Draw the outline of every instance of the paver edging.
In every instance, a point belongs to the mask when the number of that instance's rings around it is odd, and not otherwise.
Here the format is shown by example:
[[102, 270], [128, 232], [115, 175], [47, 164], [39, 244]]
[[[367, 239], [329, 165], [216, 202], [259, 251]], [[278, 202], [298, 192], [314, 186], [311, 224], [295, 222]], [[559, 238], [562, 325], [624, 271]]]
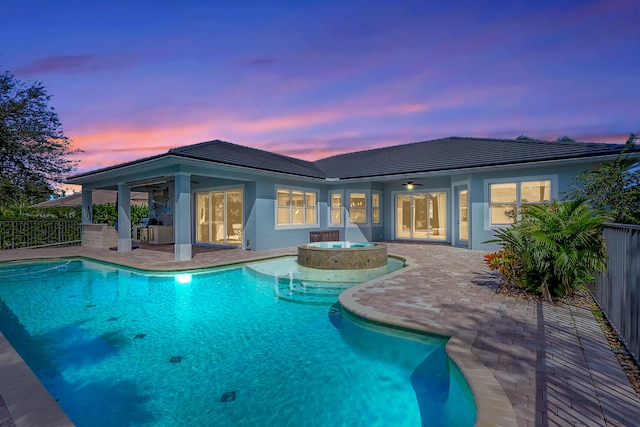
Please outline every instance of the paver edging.
[[[15, 258], [4, 260], [0, 260], [0, 264], [4, 263], [20, 261], [32, 261], [56, 259], [63, 259], [76, 258], [105, 263], [121, 267], [135, 269], [146, 273], [158, 271], [170, 273], [171, 272], [187, 272], [222, 266], [230, 266], [241, 265], [250, 262], [263, 261], [268, 259], [292, 256], [296, 256], [296, 254], [290, 250], [279, 251], [276, 253], [267, 253], [253, 252], [255, 255], [244, 258], [234, 262], [230, 262], [226, 260], [206, 266], [193, 264], [188, 261], [177, 263], [179, 262], [169, 261], [170, 266], [166, 267], [155, 265], [151, 266], [143, 265], [135, 261], [129, 261], [125, 259], [114, 259], [99, 253], [87, 253], [80, 250], [71, 250], [63, 255], [44, 254], [38, 252], [33, 249], [24, 249], [24, 251], [32, 250], [32, 253], [24, 252]], [[83, 248], [79, 246], [74, 248]]]
[[53, 425], [51, 426], [70, 427], [75, 426], [20, 356], [6, 339], [0, 331], [0, 395], [3, 399], [16, 427], [44, 426]]
[[339, 301], [343, 309], [349, 313], [363, 319], [388, 326], [421, 333], [450, 337], [445, 347], [445, 351], [458, 367], [470, 386], [476, 405], [476, 426], [517, 426], [516, 413], [504, 390], [491, 371], [470, 351], [479, 331], [467, 330], [457, 330], [453, 328], [440, 325], [435, 322], [423, 319], [420, 324], [407, 318], [386, 314], [360, 304], [353, 298], [355, 293], [367, 283], [363, 283], [343, 291], [339, 296]]

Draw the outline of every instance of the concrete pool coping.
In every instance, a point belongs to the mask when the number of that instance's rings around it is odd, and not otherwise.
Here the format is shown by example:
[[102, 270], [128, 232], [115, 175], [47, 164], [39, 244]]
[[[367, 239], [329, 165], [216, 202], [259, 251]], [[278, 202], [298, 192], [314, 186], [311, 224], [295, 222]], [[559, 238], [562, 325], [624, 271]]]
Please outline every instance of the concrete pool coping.
[[[476, 405], [476, 426], [517, 426], [517, 421], [515, 412], [506, 394], [492, 373], [471, 351], [474, 342], [477, 336], [477, 331], [467, 330], [459, 330], [430, 321], [418, 323], [409, 319], [384, 313], [358, 303], [354, 296], [361, 288], [368, 286], [368, 281], [345, 290], [339, 296], [339, 301], [342, 307], [350, 313], [373, 323], [408, 331], [448, 337], [445, 349], [449, 357], [457, 365], [471, 389]], [[415, 260], [407, 257], [405, 268], [383, 276], [387, 279], [392, 279], [396, 274], [409, 273]]]
[[24, 361], [17, 353], [0, 331], [0, 394], [16, 427], [29, 426], [74, 426], [67, 416]]
[[[452, 336], [446, 348], [449, 355], [460, 368], [471, 387], [477, 404], [478, 416], [477, 425], [633, 425], [634, 420], [640, 419], [640, 403], [591, 313], [574, 307], [554, 306], [498, 295], [483, 270], [482, 253], [441, 245], [389, 243], [389, 253], [410, 260], [411, 267], [351, 288], [340, 298], [346, 310], [362, 317], [403, 328]], [[259, 252], [230, 250], [195, 255], [193, 260], [181, 263], [173, 261], [173, 254], [140, 249], [126, 254], [76, 247], [48, 249], [0, 251], [0, 261], [27, 259], [70, 257], [84, 257], [134, 268], [167, 271], [213, 267], [287, 255], [295, 255], [295, 249]], [[13, 390], [0, 388], [0, 396], [6, 400]], [[0, 366], [0, 380], [6, 367], [3, 362]]]

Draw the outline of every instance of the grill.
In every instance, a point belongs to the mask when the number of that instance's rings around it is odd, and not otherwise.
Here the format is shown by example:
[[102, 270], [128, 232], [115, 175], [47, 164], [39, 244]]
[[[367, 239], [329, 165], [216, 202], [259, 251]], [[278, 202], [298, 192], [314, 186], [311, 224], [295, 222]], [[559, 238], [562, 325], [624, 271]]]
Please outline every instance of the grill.
[[140, 225], [142, 226], [140, 227], [147, 227], [151, 225], [159, 225], [159, 221], [155, 218], [143, 218]]
[[140, 224], [135, 229], [136, 239], [142, 243], [149, 243], [149, 231], [148, 227], [154, 225], [160, 225], [159, 221], [155, 218], [143, 218]]

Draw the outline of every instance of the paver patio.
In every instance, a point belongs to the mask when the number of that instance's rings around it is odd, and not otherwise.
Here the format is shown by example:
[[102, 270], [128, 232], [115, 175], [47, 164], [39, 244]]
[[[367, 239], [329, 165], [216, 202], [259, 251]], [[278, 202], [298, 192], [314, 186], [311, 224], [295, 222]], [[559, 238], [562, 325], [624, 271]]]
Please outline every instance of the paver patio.
[[[481, 362], [481, 369], [473, 368], [475, 362], [452, 356], [475, 385], [474, 392], [483, 395], [479, 405], [479, 425], [558, 426], [635, 426], [640, 424], [640, 400], [632, 388], [594, 317], [589, 310], [565, 305], [555, 305], [496, 294], [497, 280], [483, 264], [484, 253], [442, 245], [389, 243], [389, 253], [408, 259], [410, 267], [389, 276], [369, 282], [344, 292], [340, 299], [346, 309], [371, 319], [434, 332], [442, 332], [461, 337], [462, 348], [466, 339], [472, 354], [468, 358]], [[230, 250], [196, 253], [192, 261], [180, 263], [174, 261], [172, 253], [138, 249], [128, 253], [75, 247], [51, 249], [0, 251], [0, 261], [24, 258], [80, 255], [135, 267], [169, 270], [206, 267], [294, 253], [295, 249], [261, 252]], [[7, 407], [16, 425], [24, 425], [10, 394], [0, 387], [0, 424], [11, 425], [11, 417], [7, 417]], [[481, 380], [491, 374], [485, 389]], [[499, 396], [507, 396], [507, 410]], [[455, 355], [465, 353], [456, 348]], [[7, 404], [3, 413], [2, 400]]]

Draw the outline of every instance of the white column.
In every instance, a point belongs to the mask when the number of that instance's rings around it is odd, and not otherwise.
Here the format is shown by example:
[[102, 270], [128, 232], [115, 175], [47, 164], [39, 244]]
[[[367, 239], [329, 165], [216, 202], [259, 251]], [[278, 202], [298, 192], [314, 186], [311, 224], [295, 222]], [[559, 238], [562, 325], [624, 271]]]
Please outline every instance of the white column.
[[174, 236], [175, 240], [174, 247], [175, 261], [190, 261], [192, 257], [191, 234], [191, 197], [190, 180], [191, 174], [187, 173], [177, 173], [175, 176], [175, 194], [174, 217]]
[[132, 248], [131, 233], [130, 201], [130, 187], [125, 183], [118, 183], [118, 207], [117, 211], [118, 217], [117, 221], [118, 237], [118, 252], [131, 252]]
[[81, 219], [82, 224], [88, 224], [92, 223], [92, 189], [82, 188], [82, 221]]
[[91, 224], [93, 215], [92, 208], [92, 189], [88, 189], [83, 187], [82, 189], [81, 210], [81, 245], [84, 246], [86, 245], [84, 232], [85, 230], [84, 224]]

